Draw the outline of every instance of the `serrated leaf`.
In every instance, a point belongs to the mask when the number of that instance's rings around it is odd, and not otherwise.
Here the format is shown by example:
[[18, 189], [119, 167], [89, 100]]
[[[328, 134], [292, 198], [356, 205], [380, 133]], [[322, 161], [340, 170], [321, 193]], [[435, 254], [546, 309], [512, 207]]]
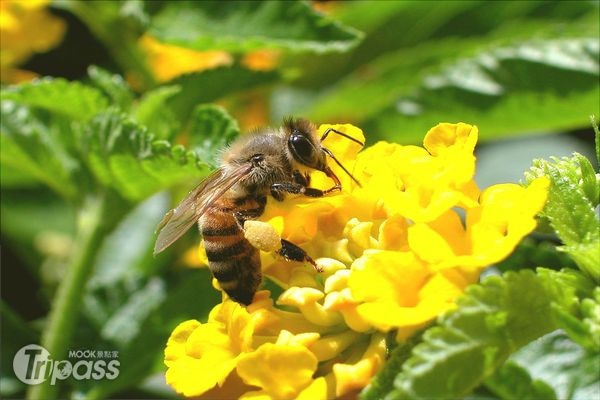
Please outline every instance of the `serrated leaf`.
[[199, 157], [210, 165], [216, 168], [219, 158], [219, 152], [215, 152], [215, 149], [224, 149], [240, 132], [238, 124], [222, 107], [208, 104], [197, 106], [191, 117], [191, 125], [189, 131], [189, 146]]
[[168, 142], [155, 140], [154, 136], [125, 116], [113, 110], [94, 118], [84, 132], [83, 143], [83, 154], [89, 167], [99, 181], [106, 186], [114, 188], [126, 198], [132, 200], [141, 200], [157, 191], [181, 182], [193, 182], [205, 176], [209, 171], [208, 166], [191, 151], [186, 151], [182, 146], [171, 146]]
[[33, 177], [49, 186], [56, 192], [67, 198], [77, 198], [78, 194], [74, 180], [79, 165], [77, 160], [67, 153], [58, 136], [57, 132], [53, 131], [47, 120], [42, 120], [29, 109], [18, 105], [14, 101], [3, 100], [1, 105], [0, 140], [0, 160], [2, 164], [15, 168]]
[[560, 271], [555, 271], [539, 268], [538, 273], [540, 279], [544, 280], [548, 287], [553, 287], [557, 297], [552, 305], [553, 315], [558, 327], [564, 330], [569, 336], [573, 340], [589, 351], [600, 352], [600, 338], [597, 334], [600, 330], [600, 291], [595, 286], [592, 280], [578, 271], [570, 269], [564, 269]]
[[311, 51], [316, 52], [343, 51], [357, 44], [361, 36], [359, 32], [336, 22], [315, 11], [305, 2], [223, 1], [180, 1], [173, 3], [168, 3], [152, 18], [150, 33], [161, 41], [198, 50], [216, 49], [235, 52], [244, 52], [266, 48], [278, 48], [296, 51]]
[[581, 165], [586, 165], [583, 156], [577, 154], [570, 158], [554, 159], [550, 161], [542, 160], [535, 160], [531, 169], [526, 175], [526, 179], [529, 181], [536, 177], [545, 176], [549, 178], [551, 182], [547, 203], [542, 215], [548, 219], [551, 225], [565, 245], [561, 249], [569, 253], [579, 267], [591, 276], [596, 282], [600, 282], [600, 222], [597, 217], [592, 204], [588, 196], [595, 197], [599, 184], [593, 169], [586, 167], [582, 169]]
[[585, 156], [575, 153], [574, 157], [581, 171], [581, 188], [587, 198], [594, 208], [596, 206], [600, 203], [600, 177], [597, 177], [591, 162]]
[[592, 347], [596, 352], [600, 352], [600, 287], [596, 287], [594, 290], [593, 295], [588, 298], [582, 299], [580, 309], [583, 316], [583, 323], [585, 324], [589, 339], [592, 341]]
[[181, 87], [181, 91], [168, 100], [168, 104], [178, 117], [178, 120], [183, 122], [187, 121], [192, 111], [198, 104], [205, 103], [209, 103], [241, 90], [274, 82], [277, 80], [278, 76], [276, 72], [258, 72], [239, 67], [228, 67], [226, 68], [219, 68], [183, 75], [169, 82], [168, 85], [177, 85]]
[[133, 92], [127, 83], [120, 75], [114, 74], [97, 66], [90, 66], [88, 69], [88, 75], [92, 84], [101, 90], [109, 98], [112, 105], [118, 105], [121, 109], [126, 110], [131, 106], [134, 98]]
[[73, 120], [85, 121], [102, 111], [108, 106], [108, 101], [99, 90], [82, 84], [78, 82], [70, 82], [61, 78], [50, 78], [46, 77], [39, 80], [2, 90], [0, 98], [3, 100], [12, 100], [19, 104], [29, 106], [33, 108], [45, 110], [67, 117]]
[[166, 107], [168, 99], [177, 94], [182, 89], [178, 86], [162, 86], [145, 93], [133, 109], [133, 115], [138, 122], [148, 128], [150, 132], [160, 139], [169, 139], [179, 130], [181, 125], [170, 108]]
[[488, 277], [481, 284], [468, 287], [466, 295], [458, 300], [458, 309], [441, 318], [439, 325], [426, 331], [423, 342], [415, 347], [413, 354], [403, 365], [402, 370], [395, 380], [395, 389], [386, 397], [391, 399], [420, 398], [458, 398], [467, 394], [483, 380], [491, 375], [508, 357], [511, 353], [534, 339], [554, 330], [556, 325], [552, 317], [552, 302], [557, 298], [556, 289], [548, 285], [531, 271], [524, 271], [517, 273], [509, 272], [502, 277], [494, 276]]
[[490, 377], [486, 379], [485, 386], [502, 399], [509, 400], [515, 399], [528, 400], [536, 400], [538, 399], [551, 400], [557, 399], [556, 393], [549, 385], [542, 381], [532, 379], [526, 370], [514, 362], [508, 361], [503, 365]]

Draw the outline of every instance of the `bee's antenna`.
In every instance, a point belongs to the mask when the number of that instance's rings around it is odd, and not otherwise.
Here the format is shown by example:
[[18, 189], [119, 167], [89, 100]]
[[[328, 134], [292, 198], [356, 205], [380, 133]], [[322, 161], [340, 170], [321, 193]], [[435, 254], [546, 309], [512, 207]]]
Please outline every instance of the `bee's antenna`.
[[321, 142], [324, 141], [330, 132], [333, 132], [350, 140], [364, 147], [364, 143], [354, 138], [347, 134], [332, 128], [328, 128], [324, 133], [321, 138]]
[[[322, 147], [322, 150], [336, 162], [338, 166], [342, 168], [345, 173], [360, 187], [362, 187], [362, 186], [358, 180], [345, 168], [329, 149]], [[339, 179], [335, 175], [331, 169], [327, 168], [328, 170], [328, 175], [335, 177], [335, 181], [339, 186]]]

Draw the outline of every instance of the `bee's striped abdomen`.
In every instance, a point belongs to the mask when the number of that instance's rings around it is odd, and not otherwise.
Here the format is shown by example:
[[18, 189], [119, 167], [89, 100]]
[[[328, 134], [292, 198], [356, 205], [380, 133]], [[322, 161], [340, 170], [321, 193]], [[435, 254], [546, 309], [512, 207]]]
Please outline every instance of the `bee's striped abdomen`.
[[243, 230], [233, 213], [235, 211], [240, 210], [240, 206], [228, 207], [232, 202], [222, 198], [218, 207], [213, 207], [204, 214], [200, 224], [200, 229], [204, 239], [204, 245], [209, 263], [209, 267], [214, 277], [218, 280], [221, 287], [232, 299], [243, 304], [250, 304], [261, 281], [260, 259], [259, 252], [245, 239]]

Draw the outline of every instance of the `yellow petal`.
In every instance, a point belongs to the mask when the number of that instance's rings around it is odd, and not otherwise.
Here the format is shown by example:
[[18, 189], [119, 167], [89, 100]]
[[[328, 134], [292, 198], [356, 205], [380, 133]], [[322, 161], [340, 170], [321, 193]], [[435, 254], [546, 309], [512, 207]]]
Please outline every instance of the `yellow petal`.
[[361, 337], [361, 334], [353, 331], [346, 331], [337, 334], [327, 335], [322, 337], [314, 343], [307, 347], [316, 355], [316, 356], [319, 361], [329, 360], [339, 355]]
[[312, 383], [298, 395], [297, 400], [326, 400], [328, 391], [326, 379], [323, 376], [312, 381]]
[[423, 142], [425, 147], [432, 155], [436, 156], [440, 155], [454, 147], [458, 147], [472, 153], [478, 138], [478, 127], [463, 123], [452, 124], [450, 123], [440, 123], [431, 129], [426, 135]]
[[331, 326], [336, 325], [342, 322], [342, 318], [339, 313], [326, 310], [319, 302], [324, 296], [324, 293], [316, 289], [305, 287], [291, 287], [281, 294], [276, 304], [293, 306], [297, 307], [308, 321], [315, 324], [325, 326]]
[[467, 231], [472, 243], [472, 254], [479, 257], [479, 261], [485, 265], [497, 262], [509, 255], [521, 239], [535, 228], [536, 224], [535, 215], [542, 210], [546, 200], [549, 183], [546, 178], [538, 178], [525, 188], [515, 184], [507, 184], [495, 185], [482, 192], [481, 207], [469, 210], [467, 214]]
[[421, 223], [417, 223], [408, 228], [408, 240], [411, 249], [417, 253], [422, 260], [432, 264], [436, 264], [455, 257], [453, 250], [444, 237], [431, 228], [427, 224]]
[[167, 345], [165, 349], [165, 363], [168, 367], [170, 362], [184, 356], [186, 354], [185, 347], [187, 340], [194, 330], [200, 326], [200, 322], [193, 320], [189, 320], [179, 324], [171, 334], [167, 342]]
[[294, 346], [309, 347], [319, 340], [320, 336], [318, 333], [312, 332], [308, 332], [297, 334], [296, 335], [286, 330], [282, 330], [279, 335], [276, 341], [276, 345], [281, 345]]
[[385, 250], [389, 250], [404, 251], [408, 250], [407, 231], [407, 224], [406, 219], [398, 216], [392, 216], [384, 221], [379, 228], [378, 240], [379, 240], [378, 248]]
[[243, 354], [238, 362], [237, 367], [238, 374], [246, 384], [260, 387], [272, 397], [276, 399], [293, 399], [303, 390], [308, 387], [312, 380], [312, 376], [316, 370], [318, 361], [315, 356], [306, 348], [299, 346], [278, 345], [267, 342], [254, 352]]
[[361, 360], [353, 364], [348, 364], [338, 363], [333, 366], [333, 370], [336, 380], [336, 396], [339, 397], [363, 388], [370, 382], [372, 378], [380, 369], [385, 359], [386, 347], [385, 340], [382, 335], [374, 335], [369, 346], [366, 351]]
[[[168, 367], [166, 374], [166, 380], [177, 392], [187, 396], [197, 396], [224, 382], [236, 364], [236, 355], [231, 350], [230, 339], [220, 331], [218, 325], [209, 323], [201, 325], [198, 321], [192, 320], [183, 323], [176, 327], [168, 341], [165, 351], [165, 363]], [[202, 376], [203, 380], [198, 380], [197, 376]]]
[[349, 278], [348, 285], [354, 298], [358, 301], [388, 301], [403, 305], [413, 305], [417, 302], [419, 289], [423, 285], [430, 273], [426, 267], [410, 252], [402, 252], [382, 251], [375, 254], [367, 255], [356, 260], [352, 266], [352, 272]]
[[[227, 360], [218, 360], [207, 358], [198, 359], [191, 357], [187, 357], [178, 360], [170, 366], [165, 375], [166, 383], [173, 387], [175, 391], [182, 394], [187, 397], [198, 396], [202, 394], [225, 381], [227, 377], [234, 368], [236, 363], [235, 359]], [[202, 380], [197, 378], [202, 376]]]

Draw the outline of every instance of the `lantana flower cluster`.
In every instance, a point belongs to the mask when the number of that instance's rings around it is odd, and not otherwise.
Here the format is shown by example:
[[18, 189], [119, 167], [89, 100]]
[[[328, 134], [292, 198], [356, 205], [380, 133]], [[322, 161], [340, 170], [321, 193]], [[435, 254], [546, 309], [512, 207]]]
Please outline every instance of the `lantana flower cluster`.
[[[476, 283], [483, 269], [509, 255], [521, 239], [535, 228], [535, 214], [544, 207], [549, 183], [543, 178], [532, 181], [527, 188], [516, 184], [498, 184], [481, 191], [474, 181], [475, 165], [474, 149], [478, 138], [478, 128], [464, 123], [443, 123], [431, 129], [425, 136], [423, 147], [381, 142], [362, 150], [360, 145], [341, 136], [330, 134], [323, 142], [362, 185], [357, 184], [333, 162], [328, 163], [342, 182], [343, 191], [322, 198], [288, 197], [282, 202], [269, 200], [264, 215], [245, 234], [249, 240], [268, 250], [261, 237], [283, 238], [301, 246], [324, 271], [318, 273], [309, 265], [283, 260], [268, 251], [261, 252], [263, 275], [280, 289], [277, 293], [264, 290], [257, 292], [251, 305], [244, 307], [226, 298], [212, 310], [205, 324], [194, 320], [181, 323], [173, 332], [165, 349], [166, 382], [182, 395], [250, 399], [329, 399], [353, 394], [365, 387], [386, 362], [386, 350], [393, 341], [401, 342], [456, 305], [456, 300], [469, 284]], [[364, 142], [362, 130], [350, 125], [322, 125], [319, 132], [333, 128]], [[311, 174], [311, 186], [325, 189], [331, 186], [331, 180], [318, 171]]]

